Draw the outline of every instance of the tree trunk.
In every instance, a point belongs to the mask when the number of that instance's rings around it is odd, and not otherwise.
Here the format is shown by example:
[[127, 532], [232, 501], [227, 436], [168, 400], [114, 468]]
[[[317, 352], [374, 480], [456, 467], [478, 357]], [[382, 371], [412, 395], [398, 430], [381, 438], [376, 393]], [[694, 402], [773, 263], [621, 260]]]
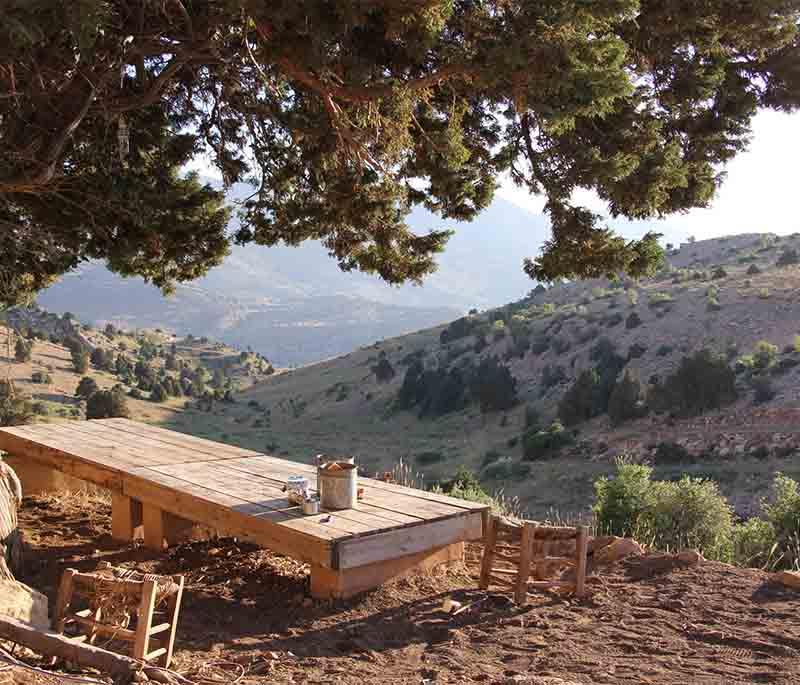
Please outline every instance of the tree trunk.
[[22, 495], [21, 484], [14, 471], [0, 457], [0, 579], [13, 580], [15, 575], [19, 575], [22, 569], [22, 537], [18, 527], [17, 511], [21, 503]]

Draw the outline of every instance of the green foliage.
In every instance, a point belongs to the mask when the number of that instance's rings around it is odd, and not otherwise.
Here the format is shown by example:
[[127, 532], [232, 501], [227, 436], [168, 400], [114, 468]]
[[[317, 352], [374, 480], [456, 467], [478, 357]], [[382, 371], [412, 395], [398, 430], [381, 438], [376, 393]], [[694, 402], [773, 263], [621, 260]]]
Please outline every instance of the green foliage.
[[84, 374], [88, 373], [90, 356], [88, 351], [84, 348], [75, 346], [71, 348], [71, 355], [74, 371], [79, 374]]
[[477, 318], [468, 316], [457, 319], [449, 324], [440, 334], [440, 344], [447, 344], [471, 335], [476, 326], [479, 322]]
[[471, 395], [478, 401], [482, 412], [499, 411], [507, 410], [516, 405], [518, 401], [517, 392], [517, 381], [512, 375], [508, 367], [500, 363], [496, 357], [485, 357], [481, 362], [470, 378], [469, 385]]
[[713, 270], [711, 275], [712, 279], [719, 279], [726, 278], [728, 274], [725, 269], [721, 265]]
[[51, 375], [44, 371], [36, 371], [32, 373], [31, 378], [32, 382], [36, 384], [52, 384], [53, 380]]
[[378, 383], [385, 383], [390, 381], [395, 377], [396, 373], [394, 368], [388, 359], [385, 351], [381, 351], [377, 365], [370, 367], [375, 376]]
[[760, 299], [769, 299], [770, 295], [768, 288], [764, 287], [759, 289], [757, 296]]
[[98, 390], [97, 383], [91, 376], [84, 376], [80, 381], [77, 388], [75, 390], [75, 396], [85, 399], [89, 399]]
[[86, 413], [87, 419], [118, 418], [130, 418], [130, 413], [124, 393], [116, 389], [110, 390], [99, 390], [91, 395], [87, 400]]
[[756, 275], [761, 273], [761, 269], [756, 265], [758, 264], [752, 263], [748, 268], [746, 272], [749, 275]]
[[735, 400], [737, 396], [735, 385], [735, 374], [729, 366], [725, 357], [713, 353], [709, 350], [703, 349], [690, 356], [682, 359], [678, 369], [665, 379], [664, 383], [654, 389], [654, 404], [656, 408], [670, 411], [680, 416], [694, 416], [709, 410], [716, 409]]
[[641, 325], [642, 323], [641, 317], [635, 312], [631, 312], [626, 320], [626, 329], [632, 329], [637, 327]]
[[765, 518], [771, 525], [775, 533], [775, 540], [780, 554], [782, 567], [800, 569], [800, 485], [796, 480], [779, 473], [775, 478], [770, 499], [761, 502], [762, 511]]
[[656, 352], [656, 356], [663, 357], [668, 356], [673, 352], [673, 347], [669, 345], [663, 344], [659, 346]]
[[778, 267], [782, 267], [794, 265], [800, 263], [800, 256], [796, 249], [787, 247], [782, 252], [776, 263]]
[[546, 364], [542, 369], [541, 380], [541, 384], [544, 389], [548, 389], [563, 382], [566, 378], [566, 373], [561, 365]]
[[665, 465], [684, 464], [693, 462], [694, 460], [687, 448], [676, 442], [663, 441], [657, 444], [653, 457], [653, 463], [657, 465]]
[[599, 413], [596, 400], [598, 387], [600, 382], [599, 374], [593, 369], [582, 371], [571, 386], [563, 396], [558, 405], [558, 417], [564, 425], [571, 426], [590, 419]]
[[32, 358], [33, 348], [33, 344], [24, 340], [18, 336], [15, 346], [15, 359], [19, 362], [29, 362]]
[[754, 401], [756, 404], [760, 404], [768, 402], [775, 398], [776, 392], [770, 379], [766, 376], [756, 376], [751, 379], [751, 385], [754, 390]]
[[168, 394], [164, 386], [161, 382], [157, 382], [152, 385], [150, 392], [150, 400], [158, 403], [166, 401], [168, 398]]
[[557, 457], [562, 449], [575, 443], [571, 433], [566, 430], [561, 422], [555, 421], [545, 430], [540, 430], [534, 426], [527, 429], [522, 437], [523, 456], [527, 461], [543, 460]]
[[612, 424], [619, 425], [627, 421], [643, 416], [646, 412], [646, 406], [643, 400], [643, 395], [640, 381], [632, 372], [626, 371], [621, 379], [615, 384], [608, 401], [608, 414]]
[[420, 466], [428, 466], [442, 462], [445, 460], [445, 456], [441, 452], [435, 451], [428, 451], [417, 454], [415, 457], [416, 464]]
[[759, 340], [754, 347], [753, 354], [754, 365], [756, 369], [761, 370], [769, 369], [776, 362], [778, 351], [778, 347], [764, 340]]
[[772, 565], [776, 549], [775, 531], [771, 523], [755, 516], [740, 524], [734, 526], [732, 538], [732, 555], [734, 563], [741, 566], [764, 568]]
[[597, 520], [598, 530], [608, 534], [631, 536], [658, 549], [671, 550], [694, 548], [701, 550], [707, 558], [728, 561], [732, 556], [733, 512], [714, 482], [685, 476], [676, 482], [651, 481], [652, 469], [648, 466], [619, 462], [615, 478], [602, 478], [595, 483], [596, 501], [593, 509]]

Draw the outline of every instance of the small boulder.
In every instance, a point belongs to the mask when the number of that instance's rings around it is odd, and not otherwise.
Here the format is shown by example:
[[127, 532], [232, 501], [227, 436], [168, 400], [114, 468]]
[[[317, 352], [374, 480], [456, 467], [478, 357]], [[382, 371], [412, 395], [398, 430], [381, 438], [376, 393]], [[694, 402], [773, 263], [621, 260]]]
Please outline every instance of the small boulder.
[[676, 560], [684, 564], [691, 565], [696, 565], [706, 560], [699, 551], [690, 549], [688, 550], [684, 550], [676, 554]]
[[641, 556], [645, 553], [642, 545], [630, 538], [617, 538], [612, 539], [610, 543], [594, 551], [593, 558], [594, 563], [603, 565], [607, 564], [611, 564], [631, 555]]

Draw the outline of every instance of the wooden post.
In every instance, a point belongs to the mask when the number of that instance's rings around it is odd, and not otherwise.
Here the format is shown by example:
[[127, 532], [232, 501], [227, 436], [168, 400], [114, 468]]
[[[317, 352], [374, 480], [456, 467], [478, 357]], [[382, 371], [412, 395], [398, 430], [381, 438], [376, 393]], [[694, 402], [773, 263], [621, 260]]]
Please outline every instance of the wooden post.
[[148, 580], [143, 583], [141, 600], [137, 618], [136, 634], [133, 651], [134, 658], [143, 660], [147, 659], [149, 648], [149, 640], [157, 590], [157, 581], [153, 580]]
[[171, 625], [168, 637], [165, 642], [166, 653], [162, 664], [164, 668], [169, 668], [173, 654], [178, 620], [184, 586], [184, 576], [177, 576], [173, 578], [178, 584], [178, 590], [168, 599], [168, 613]]
[[68, 609], [72, 593], [73, 578], [77, 572], [75, 569], [66, 569], [63, 573], [60, 582], [55, 605], [53, 621], [54, 629], [55, 633], [63, 633], [66, 613]]
[[479, 585], [480, 589], [489, 589], [490, 578], [495, 549], [497, 528], [495, 517], [490, 514], [485, 518], [484, 535], [484, 547]]
[[142, 502], [142, 517], [144, 529], [144, 542], [145, 546], [153, 550], [162, 551], [164, 547], [165, 534], [164, 533], [164, 512], [158, 507], [146, 502]]
[[530, 573], [533, 554], [533, 547], [535, 526], [529, 523], [524, 523], [523, 525], [521, 542], [520, 547], [520, 557], [518, 575], [516, 581], [515, 596], [515, 600], [518, 605], [525, 605], [527, 602], [527, 586]]
[[582, 597], [585, 593], [585, 585], [587, 565], [588, 541], [588, 534], [585, 526], [579, 526], [577, 529], [576, 546], [576, 570], [575, 593], [577, 597]]
[[112, 537], [117, 540], [128, 542], [143, 536], [142, 525], [142, 504], [136, 500], [116, 492], [112, 492]]

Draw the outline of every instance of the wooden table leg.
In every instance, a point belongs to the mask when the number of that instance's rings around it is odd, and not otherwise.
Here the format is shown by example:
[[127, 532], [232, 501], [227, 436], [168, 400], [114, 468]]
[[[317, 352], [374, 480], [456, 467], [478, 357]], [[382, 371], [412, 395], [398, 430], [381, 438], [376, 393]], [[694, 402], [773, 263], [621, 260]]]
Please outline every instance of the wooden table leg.
[[368, 590], [376, 588], [389, 580], [432, 569], [443, 564], [464, 561], [464, 542], [459, 542], [419, 553], [349, 569], [337, 570], [315, 565], [311, 566], [311, 595], [317, 598], [347, 598]]
[[112, 496], [112, 537], [117, 540], [128, 542], [143, 537], [142, 522], [142, 504], [138, 501], [113, 491]]
[[144, 530], [144, 542], [145, 546], [153, 550], [162, 551], [165, 543], [164, 524], [164, 512], [156, 506], [146, 502], [142, 502], [142, 515]]

